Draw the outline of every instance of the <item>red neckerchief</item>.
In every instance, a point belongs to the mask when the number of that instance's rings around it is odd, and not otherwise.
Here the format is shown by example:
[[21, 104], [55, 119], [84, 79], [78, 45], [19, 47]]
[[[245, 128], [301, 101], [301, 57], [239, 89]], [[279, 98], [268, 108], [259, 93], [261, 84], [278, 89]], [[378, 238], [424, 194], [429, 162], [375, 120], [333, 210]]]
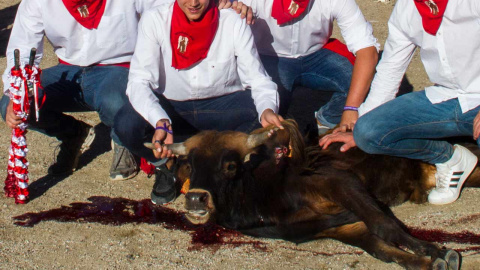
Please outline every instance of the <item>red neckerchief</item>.
[[185, 69], [207, 57], [208, 52], [219, 25], [219, 12], [214, 3], [216, 1], [211, 1], [203, 17], [200, 21], [190, 21], [183, 12], [176, 1], [174, 3], [171, 27], [170, 40], [172, 51], [172, 66], [177, 69]]
[[79, 23], [86, 28], [89, 29], [97, 28], [100, 22], [104, 12], [107, 0], [62, 0], [65, 6], [69, 12], [75, 19]]
[[424, 30], [428, 33], [435, 36], [440, 26], [447, 6], [448, 0], [414, 0], [416, 7], [422, 18], [422, 22]]
[[272, 7], [272, 17], [276, 19], [278, 25], [286, 23], [298, 17], [305, 11], [308, 6], [310, 0], [274, 0]]

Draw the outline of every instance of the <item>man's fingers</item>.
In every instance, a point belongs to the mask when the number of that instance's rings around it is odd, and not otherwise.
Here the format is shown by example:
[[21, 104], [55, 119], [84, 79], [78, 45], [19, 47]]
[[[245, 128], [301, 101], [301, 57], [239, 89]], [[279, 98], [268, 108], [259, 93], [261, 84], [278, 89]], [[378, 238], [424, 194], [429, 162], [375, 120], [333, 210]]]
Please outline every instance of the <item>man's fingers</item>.
[[241, 18], [244, 19], [247, 15], [247, 13], [249, 9], [249, 7], [245, 5], [244, 4], [241, 8]]
[[222, 9], [230, 8], [232, 4], [231, 3], [229, 0], [219, 0], [218, 4], [218, 8], [219, 10]]
[[341, 152], [345, 152], [352, 148], [353, 146], [350, 142], [346, 142], [348, 143], [343, 144], [340, 149]]

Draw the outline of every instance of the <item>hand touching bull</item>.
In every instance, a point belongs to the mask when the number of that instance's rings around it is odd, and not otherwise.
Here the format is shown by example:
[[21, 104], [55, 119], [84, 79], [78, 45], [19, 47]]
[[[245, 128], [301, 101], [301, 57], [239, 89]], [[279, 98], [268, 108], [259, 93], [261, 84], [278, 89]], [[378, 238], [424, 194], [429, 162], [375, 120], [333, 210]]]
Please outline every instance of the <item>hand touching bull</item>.
[[173, 133], [169, 119], [162, 119], [157, 122], [155, 132], [152, 138], [152, 143], [155, 148], [153, 152], [156, 158], [168, 158], [173, 156], [172, 151], [167, 149], [166, 144], [173, 144]]

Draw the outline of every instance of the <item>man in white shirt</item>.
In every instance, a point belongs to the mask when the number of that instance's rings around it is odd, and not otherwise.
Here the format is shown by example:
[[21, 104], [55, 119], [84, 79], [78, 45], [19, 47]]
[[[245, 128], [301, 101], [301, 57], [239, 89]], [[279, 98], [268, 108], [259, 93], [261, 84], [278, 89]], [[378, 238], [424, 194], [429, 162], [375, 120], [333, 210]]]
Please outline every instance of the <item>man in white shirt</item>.
[[[436, 165], [436, 188], [429, 194], [428, 201], [433, 204], [447, 204], [456, 200], [464, 183], [477, 163], [477, 157], [467, 149], [459, 145], [453, 146], [441, 138], [460, 136], [472, 136], [480, 144], [480, 67], [478, 63], [480, 59], [480, 2], [473, 0], [398, 0], [389, 21], [389, 34], [369, 95], [360, 108], [361, 116], [355, 126], [354, 139], [347, 134], [334, 134], [321, 140], [320, 144], [325, 146], [334, 141], [341, 141], [346, 143], [342, 148], [343, 152], [356, 144], [364, 151], [374, 154], [384, 154], [417, 159]], [[421, 59], [433, 86], [426, 87], [424, 91], [414, 92], [395, 98], [403, 76], [417, 47], [420, 48]]]
[[[282, 118], [276, 114], [279, 104], [276, 86], [266, 73], [259, 59], [250, 28], [234, 11], [213, 9], [213, 0], [178, 0], [173, 3], [160, 6], [143, 14], [139, 26], [139, 33], [130, 71], [127, 92], [130, 102], [122, 108], [116, 116], [114, 129], [123, 145], [136, 154], [158, 164], [159, 159], [164, 159], [171, 156], [171, 152], [162, 148], [161, 144], [173, 144], [173, 134], [182, 129], [184, 124], [192, 126], [197, 130], [232, 130], [250, 132], [259, 125], [259, 119], [262, 126], [274, 124], [280, 127]], [[162, 165], [157, 167], [155, 182], [152, 193], [152, 202], [162, 205], [171, 201], [176, 197], [174, 182], [171, 171]], [[143, 146], [144, 139], [151, 139], [157, 149], [153, 152]]]
[[[280, 90], [292, 92], [296, 86], [300, 86], [332, 93], [330, 100], [315, 113], [319, 129], [319, 133], [323, 133], [339, 124], [344, 129], [351, 128], [359, 116], [357, 110], [367, 94], [378, 58], [378, 51], [379, 45], [372, 33], [372, 27], [366, 20], [354, 0], [243, 0], [245, 4], [251, 7], [257, 19], [252, 29], [261, 59], [268, 73], [279, 86]], [[343, 55], [353, 53], [357, 58], [350, 61], [345, 57], [332, 51], [340, 42], [329, 43], [331, 37], [334, 19], [338, 24], [347, 46]]]
[[[7, 68], [3, 74], [4, 90], [8, 88], [10, 84], [8, 76], [14, 63], [13, 54], [14, 49], [20, 50], [22, 64], [28, 62], [30, 48], [37, 48], [36, 64], [40, 63], [43, 53], [43, 40], [45, 36], [52, 45], [60, 63], [53, 67], [44, 70], [42, 74], [42, 85], [47, 100], [41, 109], [39, 123], [30, 116], [29, 127], [61, 140], [60, 150], [55, 163], [48, 170], [49, 174], [59, 175], [72, 172], [76, 168], [79, 155], [89, 147], [94, 137], [94, 131], [91, 126], [62, 112], [97, 111], [102, 122], [112, 128], [115, 114], [128, 100], [125, 93], [127, 83], [129, 63], [135, 47], [135, 40], [140, 13], [167, 0], [89, 0], [83, 1], [65, 0], [61, 1], [45, 0], [25, 0], [20, 3], [7, 49]], [[133, 157], [125, 148], [114, 143], [114, 157], [110, 171], [111, 180], [129, 179], [137, 174], [138, 168]], [[21, 121], [12, 111], [12, 104], [7, 96], [3, 96], [0, 105], [2, 115], [8, 125], [13, 128]], [[112, 131], [113, 142], [119, 141]]]

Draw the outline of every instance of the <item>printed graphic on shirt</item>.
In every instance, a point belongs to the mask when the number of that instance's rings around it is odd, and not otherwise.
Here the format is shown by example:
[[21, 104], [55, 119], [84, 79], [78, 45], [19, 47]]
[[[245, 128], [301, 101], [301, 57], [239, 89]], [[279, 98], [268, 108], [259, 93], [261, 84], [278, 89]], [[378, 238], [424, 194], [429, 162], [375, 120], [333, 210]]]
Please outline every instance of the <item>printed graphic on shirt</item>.
[[89, 12], [87, 5], [83, 5], [79, 7], [78, 6], [77, 10], [82, 18], [86, 18], [90, 15]]
[[186, 52], [188, 43], [189, 41], [188, 37], [182, 36], [181, 35], [178, 37], [178, 41], [177, 50], [182, 54]]
[[296, 14], [299, 8], [299, 5], [295, 2], [292, 0], [289, 6], [288, 10], [289, 12], [292, 16]]
[[433, 0], [428, 0], [423, 2], [429, 7], [430, 11], [433, 15], [437, 15], [439, 10], [438, 11], [438, 6], [436, 4]]

